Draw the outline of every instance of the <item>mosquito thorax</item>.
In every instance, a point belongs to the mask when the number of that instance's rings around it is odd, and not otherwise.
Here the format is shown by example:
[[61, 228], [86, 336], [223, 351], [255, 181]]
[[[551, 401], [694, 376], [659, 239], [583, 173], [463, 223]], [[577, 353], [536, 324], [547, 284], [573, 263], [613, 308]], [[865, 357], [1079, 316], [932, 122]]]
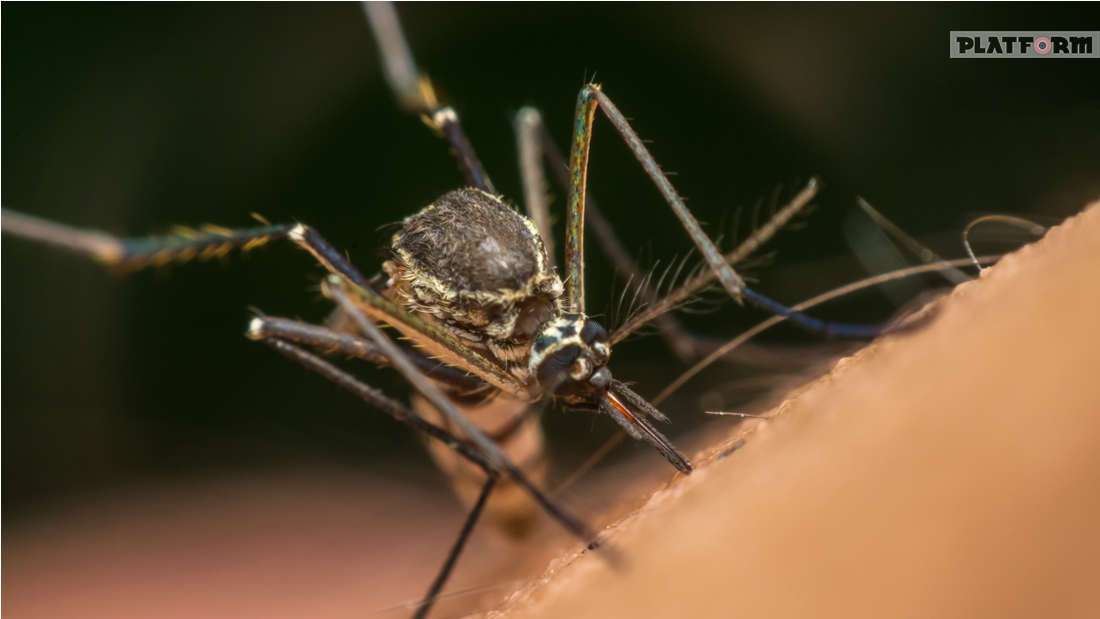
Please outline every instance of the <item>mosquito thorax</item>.
[[532, 345], [528, 365], [528, 371], [543, 391], [560, 396], [579, 395], [606, 391], [611, 382], [611, 374], [606, 365], [610, 356], [609, 335], [604, 327], [584, 314], [574, 313], [564, 313], [546, 322], [539, 331]]
[[384, 262], [383, 269], [388, 276], [387, 292], [408, 310], [433, 319], [467, 342], [489, 352], [506, 366], [526, 373], [528, 349], [540, 326], [558, 314], [563, 285], [553, 268], [536, 227], [530, 220], [513, 210], [500, 198], [479, 189], [468, 188], [449, 192], [404, 221], [400, 231], [393, 235], [390, 260]]

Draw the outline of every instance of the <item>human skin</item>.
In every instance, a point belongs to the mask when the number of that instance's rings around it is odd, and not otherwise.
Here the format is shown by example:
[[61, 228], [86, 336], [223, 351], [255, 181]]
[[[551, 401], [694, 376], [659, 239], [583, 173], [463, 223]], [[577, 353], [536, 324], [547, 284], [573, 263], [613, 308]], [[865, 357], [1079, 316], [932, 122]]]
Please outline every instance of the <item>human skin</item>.
[[717, 460], [655, 495], [641, 510], [606, 532], [629, 555], [630, 567], [617, 571], [586, 554], [558, 560], [542, 579], [516, 592], [505, 606], [506, 617], [973, 617], [1098, 616], [1100, 600], [1094, 593], [1100, 554], [1100, 385], [1096, 379], [1100, 360], [1100, 206], [1094, 205], [1035, 243], [1003, 259], [979, 280], [962, 285], [940, 303], [933, 323], [916, 333], [883, 339], [838, 363], [828, 375], [793, 395], [743, 438], [740, 430], [707, 453], [712, 456], [742, 437], [746, 445], [724, 459]]

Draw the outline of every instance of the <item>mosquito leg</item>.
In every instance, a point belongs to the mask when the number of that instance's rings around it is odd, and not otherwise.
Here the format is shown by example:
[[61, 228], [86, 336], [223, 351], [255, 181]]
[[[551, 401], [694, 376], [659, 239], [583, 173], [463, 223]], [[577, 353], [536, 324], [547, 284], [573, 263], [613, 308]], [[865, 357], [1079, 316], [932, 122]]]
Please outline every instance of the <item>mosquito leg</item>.
[[[613, 334], [612, 343], [617, 343], [642, 326], [652, 321], [671, 349], [683, 360], [707, 354], [722, 343], [696, 336], [682, 327], [669, 312], [715, 281], [716, 277], [713, 271], [708, 270], [695, 277], [660, 299], [646, 282], [638, 266], [615, 234], [612, 225], [602, 214], [592, 196], [586, 196], [586, 223], [596, 235], [601, 247], [621, 277], [639, 283], [641, 296], [647, 305], [640, 313], [632, 317]], [[534, 166], [540, 176], [542, 171], [526, 160], [525, 150], [534, 150], [524, 141], [538, 139], [538, 150], [546, 159], [558, 183], [568, 191], [571, 184], [568, 164], [547, 130], [538, 111], [533, 108], [522, 108], [517, 117], [517, 131], [520, 135], [521, 170]], [[746, 259], [768, 241], [794, 217], [811, 203], [819, 191], [820, 182], [814, 178], [782, 208], [734, 249], [724, 255], [725, 263], [734, 265]], [[531, 137], [524, 137], [524, 131]]]
[[994, 214], [980, 217], [969, 222], [962, 232], [963, 244], [967, 254], [971, 259], [973, 264], [978, 270], [979, 274], [984, 270], [983, 266], [973, 250], [969, 236], [974, 227], [984, 222], [997, 222], [1014, 226], [1025, 230], [1038, 237], [1042, 237], [1046, 232], [1046, 227], [1026, 219], [1007, 215], [1000, 215]]
[[276, 338], [266, 338], [261, 341], [278, 352], [353, 394], [371, 406], [380, 410], [406, 425], [448, 446], [461, 456], [490, 474], [495, 474], [495, 469], [489, 461], [475, 446], [440, 427], [425, 421], [403, 405], [376, 389], [364, 383], [327, 361], [289, 342]]
[[[497, 477], [495, 467], [474, 446], [443, 429], [422, 419], [406, 407], [326, 361], [284, 340], [273, 337], [266, 337], [261, 340], [278, 352], [352, 393], [370, 405], [385, 412], [401, 422], [448, 446], [461, 456], [484, 470], [488, 478], [476, 505], [468, 517], [458, 538], [453, 546], [443, 567], [434, 580], [428, 594], [415, 616], [421, 617], [425, 615], [449, 576], [489, 495]], [[585, 538], [586, 542], [595, 538]]]
[[343, 280], [331, 276], [322, 282], [322, 292], [337, 303], [355, 322], [360, 331], [369, 336], [388, 359], [391, 365], [403, 375], [413, 388], [433, 406], [451, 423], [458, 427], [479, 449], [494, 472], [506, 475], [526, 490], [545, 511], [571, 533], [593, 548], [599, 545], [593, 532], [580, 521], [549, 500], [547, 496], [532, 483], [529, 478], [502, 453], [497, 445], [491, 440], [475, 425], [411, 362], [373, 321], [367, 318], [347, 291]]
[[[972, 264], [971, 259], [967, 258], [913, 266], [874, 276], [836, 288], [796, 304], [793, 309], [797, 311], [808, 309], [834, 299], [887, 282], [920, 274], [937, 272], [945, 268], [957, 268]], [[767, 329], [788, 319], [786, 315], [775, 315], [744, 332], [714, 351], [682, 374], [653, 399], [654, 403], [660, 403], [704, 369], [719, 359]], [[981, 265], [991, 264], [1000, 259], [999, 254], [990, 256], [976, 256], [973, 261]], [[934, 311], [911, 320], [915, 329], [926, 323], [929, 317], [934, 316]]]
[[177, 228], [173, 234], [162, 236], [119, 238], [100, 231], [80, 229], [5, 209], [0, 214], [0, 226], [6, 232], [88, 255], [103, 263], [133, 269], [223, 256], [235, 249], [246, 251], [273, 241], [287, 239], [308, 252], [329, 271], [340, 275], [362, 287], [369, 287], [369, 283], [349, 261], [315, 230], [303, 224], [265, 225], [261, 227], [234, 230], [210, 225], [197, 229]]
[[[861, 197], [857, 197], [857, 205], [878, 227], [918, 258], [924, 263], [943, 262], [943, 258], [921, 243], [904, 231], [900, 227], [871, 205], [868, 201]], [[950, 284], [957, 285], [974, 279], [957, 268], [946, 268], [939, 272]]]
[[[564, 158], [553, 142], [542, 120], [541, 113], [534, 107], [524, 107], [516, 114], [515, 123], [527, 214], [536, 223], [550, 257], [555, 257], [553, 235], [546, 199], [546, 183], [540, 159], [544, 157], [552, 170], [556, 181], [564, 188], [569, 188], [568, 168]], [[639, 282], [643, 299], [648, 303], [656, 303], [657, 296], [646, 283], [640, 269], [619, 240], [607, 219], [603, 217], [594, 200], [590, 198], [587, 203], [590, 224], [604, 253], [609, 257], [617, 273], [627, 281]], [[671, 316], [663, 314], [654, 321], [659, 332], [677, 356], [683, 360], [697, 356], [692, 346], [692, 336]]]
[[744, 299], [771, 313], [783, 316], [806, 329], [831, 336], [870, 340], [891, 328], [883, 325], [864, 325], [829, 323], [799, 313], [746, 287], [743, 281], [726, 261], [716, 246], [707, 236], [626, 119], [609, 98], [603, 94], [598, 85], [590, 84], [583, 87], [578, 97], [570, 162], [570, 181], [568, 223], [566, 230], [566, 298], [572, 311], [584, 311], [583, 264], [583, 233], [587, 172], [592, 126], [596, 109], [600, 109], [620, 134], [679, 220], [719, 282], [731, 297], [738, 301]]
[[[646, 305], [640, 313], [631, 317], [612, 337], [613, 343], [617, 343], [642, 326], [652, 322], [668, 345], [681, 360], [693, 359], [707, 354], [723, 343], [697, 336], [684, 328], [669, 312], [715, 281], [714, 271], [705, 271], [661, 298], [648, 284], [640, 269], [616, 235], [612, 225], [602, 214], [593, 198], [589, 195], [586, 200], [586, 223], [595, 234], [601, 248], [611, 261], [617, 273], [626, 280], [638, 283], [640, 295]], [[547, 130], [538, 109], [527, 107], [520, 109], [515, 121], [529, 214], [536, 224], [541, 220], [549, 221], [549, 213], [535, 214], [536, 209], [545, 209], [545, 185], [537, 158], [539, 154], [544, 156], [557, 182], [568, 191], [570, 184], [568, 164]], [[755, 252], [815, 198], [821, 183], [812, 178], [805, 188], [795, 196], [764, 225], [758, 228], [732, 251], [723, 256], [728, 264], [735, 265]], [[755, 351], [743, 357], [759, 360], [761, 351]], [[539, 227], [545, 241], [553, 233]]]
[[475, 525], [481, 514], [497, 480], [494, 475], [489, 475], [473, 507], [467, 517], [442, 567], [431, 584], [427, 593], [419, 605], [412, 619], [423, 619], [427, 615], [450, 575]]
[[496, 193], [492, 183], [469, 141], [453, 108], [439, 105], [429, 78], [420, 72], [406, 40], [394, 7], [390, 2], [363, 2], [363, 7], [381, 56], [388, 84], [403, 109], [414, 113], [421, 114], [429, 125], [447, 139], [468, 184], [491, 193]]
[[[250, 322], [246, 335], [252, 340], [274, 338], [307, 346], [319, 352], [337, 353], [367, 361], [380, 366], [390, 366], [389, 360], [373, 342], [356, 336], [304, 322], [279, 317], [257, 316]], [[405, 355], [429, 378], [461, 392], [473, 392], [486, 389], [488, 385], [476, 377], [456, 368], [448, 366], [426, 356], [413, 348], [401, 348]]]
[[[534, 221], [549, 255], [554, 260], [555, 255], [551, 220], [546, 199], [547, 186], [541, 163], [544, 156], [554, 173], [555, 179], [564, 189], [569, 187], [568, 169], [564, 158], [547, 131], [540, 112], [535, 107], [524, 107], [517, 113], [514, 123], [520, 157], [520, 168], [528, 216]], [[604, 252], [608, 256], [619, 275], [628, 281], [638, 282], [644, 301], [648, 304], [657, 303], [657, 295], [646, 283], [640, 269], [618, 238], [609, 222], [600, 212], [594, 199], [589, 199], [587, 203], [590, 224]], [[655, 323], [661, 335], [681, 360], [686, 360], [697, 355], [691, 343], [693, 336], [681, 327], [675, 319], [667, 313], [657, 316]]]
[[322, 290], [338, 288], [347, 296], [354, 297], [354, 314], [350, 314], [341, 307], [341, 319], [361, 333], [365, 333], [359, 326], [360, 314], [365, 313], [373, 320], [390, 325], [406, 336], [412, 339], [430, 355], [438, 358], [446, 364], [463, 368], [499, 390], [519, 398], [527, 398], [530, 394], [527, 386], [480, 353], [472, 349], [446, 330], [407, 311], [372, 288], [349, 283], [336, 276], [331, 276], [322, 283]]
[[473, 444], [440, 427], [426, 421], [416, 415], [406, 407], [359, 380], [327, 361], [291, 343], [275, 338], [261, 340], [276, 351], [352, 393], [368, 404], [388, 414], [397, 420], [454, 449], [459, 455], [485, 470], [486, 474], [492, 476], [502, 473], [524, 488], [545, 511], [568, 531], [587, 545], [589, 549], [601, 548], [605, 558], [615, 562], [619, 557], [610, 546], [599, 542], [595, 534], [587, 526], [555, 504], [516, 467], [505, 460], [500, 468]]
[[626, 120], [613, 104], [601, 91], [598, 85], [590, 84], [582, 88], [578, 96], [574, 124], [574, 132], [569, 165], [570, 175], [568, 222], [566, 229], [566, 295], [571, 311], [583, 312], [585, 304], [583, 274], [584, 255], [583, 240], [587, 184], [587, 172], [592, 131], [596, 109], [600, 108], [620, 133], [647, 173], [651, 177], [702, 255], [723, 286], [734, 299], [739, 300], [743, 297], [744, 282], [730, 266], [725, 263], [718, 249], [707, 236]]
[[248, 250], [271, 241], [286, 238], [293, 225], [268, 225], [248, 229], [230, 230], [214, 226], [206, 226], [200, 229], [177, 228], [169, 235], [155, 237], [117, 238], [105, 232], [76, 228], [3, 208], [0, 224], [5, 232], [79, 253], [86, 254], [103, 263], [132, 268], [163, 265], [175, 261], [220, 257], [235, 249]]
[[[601, 245], [601, 248], [611, 261], [616, 271], [625, 279], [639, 281], [643, 279], [641, 270], [616, 235], [610, 223], [603, 215], [594, 199], [588, 196], [587, 203], [587, 212], [592, 229]], [[568, 163], [550, 135], [537, 109], [528, 107], [523, 109], [518, 113], [523, 119], [531, 141], [537, 140], [537, 148], [539, 153], [544, 156], [556, 182], [567, 192], [570, 186], [570, 179]]]
[[341, 281], [330, 277], [322, 283], [322, 293], [332, 300], [352, 318], [360, 331], [372, 339], [382, 354], [386, 356], [392, 366], [406, 378], [414, 389], [422, 395], [453, 424], [461, 429], [481, 450], [493, 466], [495, 471], [502, 471], [506, 457], [499, 449], [497, 445], [463, 414], [453, 404], [400, 350], [373, 321], [364, 316], [345, 291]]
[[540, 112], [534, 107], [523, 107], [514, 117], [514, 128], [516, 135], [525, 207], [528, 216], [535, 224], [552, 264], [556, 266], [556, 256], [551, 218], [547, 201], [547, 184], [541, 162], [541, 155], [545, 152], [542, 136], [544, 129]]
[[388, 85], [402, 108], [412, 112], [424, 112], [428, 106], [425, 104], [426, 94], [424, 90], [423, 77], [416, 64], [406, 40], [395, 10], [390, 2], [363, 2], [362, 6], [378, 47]]
[[6, 209], [0, 209], [0, 225], [4, 232], [20, 237], [40, 242], [63, 249], [89, 255], [102, 262], [109, 263], [118, 263], [123, 256], [125, 251], [121, 241], [104, 232], [79, 229], [33, 216]]

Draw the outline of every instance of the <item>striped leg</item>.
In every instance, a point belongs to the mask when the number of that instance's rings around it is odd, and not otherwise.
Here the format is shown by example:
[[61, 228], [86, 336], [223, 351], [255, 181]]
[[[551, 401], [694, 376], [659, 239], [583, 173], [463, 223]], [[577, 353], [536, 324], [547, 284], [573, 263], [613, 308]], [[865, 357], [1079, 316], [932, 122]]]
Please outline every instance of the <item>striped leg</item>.
[[315, 230], [303, 224], [272, 225], [266, 221], [262, 227], [235, 230], [214, 226], [205, 226], [199, 229], [177, 228], [174, 234], [161, 236], [118, 238], [103, 232], [76, 228], [28, 215], [5, 209], [0, 212], [0, 225], [4, 232], [90, 256], [103, 263], [127, 269], [132, 269], [220, 257], [234, 250], [246, 251], [273, 241], [286, 239], [308, 252], [329, 271], [344, 277], [360, 286], [369, 287], [369, 283], [349, 261]]

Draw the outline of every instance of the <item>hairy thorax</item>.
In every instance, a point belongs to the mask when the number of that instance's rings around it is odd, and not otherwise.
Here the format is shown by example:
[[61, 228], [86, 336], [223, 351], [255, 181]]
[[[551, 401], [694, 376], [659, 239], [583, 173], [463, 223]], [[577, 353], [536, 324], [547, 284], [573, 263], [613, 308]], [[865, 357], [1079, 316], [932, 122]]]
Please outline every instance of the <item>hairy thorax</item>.
[[384, 263], [383, 270], [389, 277], [387, 292], [406, 309], [443, 326], [469, 345], [482, 351], [524, 382], [528, 380], [527, 359], [532, 341], [540, 325], [558, 314], [563, 287], [548, 258], [541, 238], [532, 222], [510, 208], [497, 197], [476, 189], [462, 189], [447, 193], [417, 213], [405, 219], [401, 229], [392, 239], [392, 258]]

